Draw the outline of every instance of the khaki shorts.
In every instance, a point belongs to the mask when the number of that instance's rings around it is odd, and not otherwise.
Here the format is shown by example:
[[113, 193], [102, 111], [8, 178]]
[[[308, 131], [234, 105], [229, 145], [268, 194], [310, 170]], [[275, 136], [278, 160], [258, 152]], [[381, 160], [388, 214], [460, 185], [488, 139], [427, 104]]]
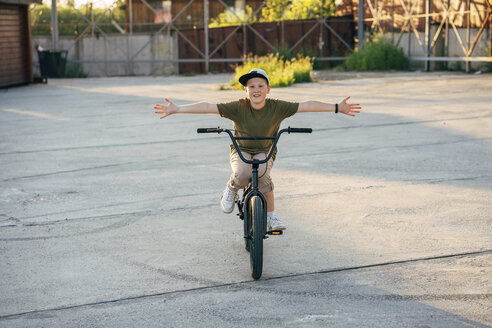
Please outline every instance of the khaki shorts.
[[[236, 152], [230, 154], [230, 161], [232, 172], [229, 182], [229, 186], [233, 189], [237, 191], [247, 186], [252, 178], [252, 165], [244, 163]], [[274, 188], [270, 173], [273, 166], [273, 157], [268, 162], [259, 166], [258, 173], [259, 178], [258, 183], [259, 190], [263, 193], [272, 192]], [[266, 158], [266, 154], [262, 153], [254, 155], [246, 152], [242, 152], [243, 157], [248, 160], [256, 159], [263, 160]]]

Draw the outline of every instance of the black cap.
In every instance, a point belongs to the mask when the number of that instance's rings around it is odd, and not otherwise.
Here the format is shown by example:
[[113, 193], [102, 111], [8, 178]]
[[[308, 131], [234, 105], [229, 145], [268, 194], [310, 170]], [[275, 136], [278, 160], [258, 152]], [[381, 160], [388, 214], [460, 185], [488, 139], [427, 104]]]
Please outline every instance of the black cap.
[[256, 77], [262, 78], [266, 80], [268, 85], [270, 85], [268, 76], [264, 70], [255, 68], [248, 73], [243, 75], [239, 78], [239, 82], [244, 86], [246, 86], [248, 80], [249, 80]]

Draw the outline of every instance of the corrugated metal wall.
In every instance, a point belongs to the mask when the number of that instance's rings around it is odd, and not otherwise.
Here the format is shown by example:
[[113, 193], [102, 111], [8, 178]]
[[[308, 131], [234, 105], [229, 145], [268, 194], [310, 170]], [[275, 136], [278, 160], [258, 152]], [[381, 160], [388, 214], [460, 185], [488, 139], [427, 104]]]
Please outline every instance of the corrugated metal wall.
[[30, 44], [30, 35], [28, 21], [28, 12], [27, 5], [22, 5], [4, 4], [0, 3], [0, 87], [22, 84], [31, 82], [32, 78], [32, 72]]

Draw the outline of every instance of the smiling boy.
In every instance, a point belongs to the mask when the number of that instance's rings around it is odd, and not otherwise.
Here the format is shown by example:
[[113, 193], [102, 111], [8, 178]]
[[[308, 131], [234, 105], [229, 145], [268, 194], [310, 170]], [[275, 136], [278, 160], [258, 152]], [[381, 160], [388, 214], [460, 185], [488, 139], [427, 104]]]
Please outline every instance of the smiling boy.
[[[337, 104], [333, 104], [311, 100], [298, 103], [266, 98], [270, 91], [270, 82], [266, 72], [256, 68], [239, 78], [239, 82], [245, 87], [247, 97], [233, 102], [217, 104], [208, 102], [201, 102], [177, 107], [173, 102], [166, 98], [167, 105], [155, 104], [156, 114], [162, 114], [161, 119], [170, 115], [179, 113], [208, 114], [218, 114], [233, 121], [236, 136], [272, 136], [276, 135], [283, 120], [297, 113], [308, 112], [330, 112], [341, 113], [351, 116], [355, 116], [361, 108], [359, 104], [347, 104], [348, 97]], [[247, 185], [251, 177], [251, 166], [241, 161], [235, 149], [231, 144], [230, 162], [232, 173], [221, 198], [220, 205], [223, 212], [229, 213], [233, 211], [235, 202], [238, 198], [238, 191]], [[269, 162], [259, 166], [259, 189], [265, 195], [267, 202], [267, 230], [286, 230], [285, 226], [278, 217], [274, 204], [274, 188], [270, 173], [275, 159], [276, 148], [272, 157]], [[245, 159], [265, 159], [272, 144], [271, 140], [260, 141], [256, 140], [239, 140], [238, 145]]]

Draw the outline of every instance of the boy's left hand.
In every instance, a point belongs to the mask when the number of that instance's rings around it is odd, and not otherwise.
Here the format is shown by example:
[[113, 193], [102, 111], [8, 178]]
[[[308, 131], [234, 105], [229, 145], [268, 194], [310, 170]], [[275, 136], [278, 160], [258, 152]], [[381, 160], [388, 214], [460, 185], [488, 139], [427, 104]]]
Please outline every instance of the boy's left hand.
[[348, 104], [347, 101], [350, 97], [349, 95], [348, 97], [338, 104], [338, 111], [343, 114], [351, 116], [355, 116], [356, 113], [360, 113], [361, 112], [357, 109], [361, 109], [361, 108], [360, 104]]

